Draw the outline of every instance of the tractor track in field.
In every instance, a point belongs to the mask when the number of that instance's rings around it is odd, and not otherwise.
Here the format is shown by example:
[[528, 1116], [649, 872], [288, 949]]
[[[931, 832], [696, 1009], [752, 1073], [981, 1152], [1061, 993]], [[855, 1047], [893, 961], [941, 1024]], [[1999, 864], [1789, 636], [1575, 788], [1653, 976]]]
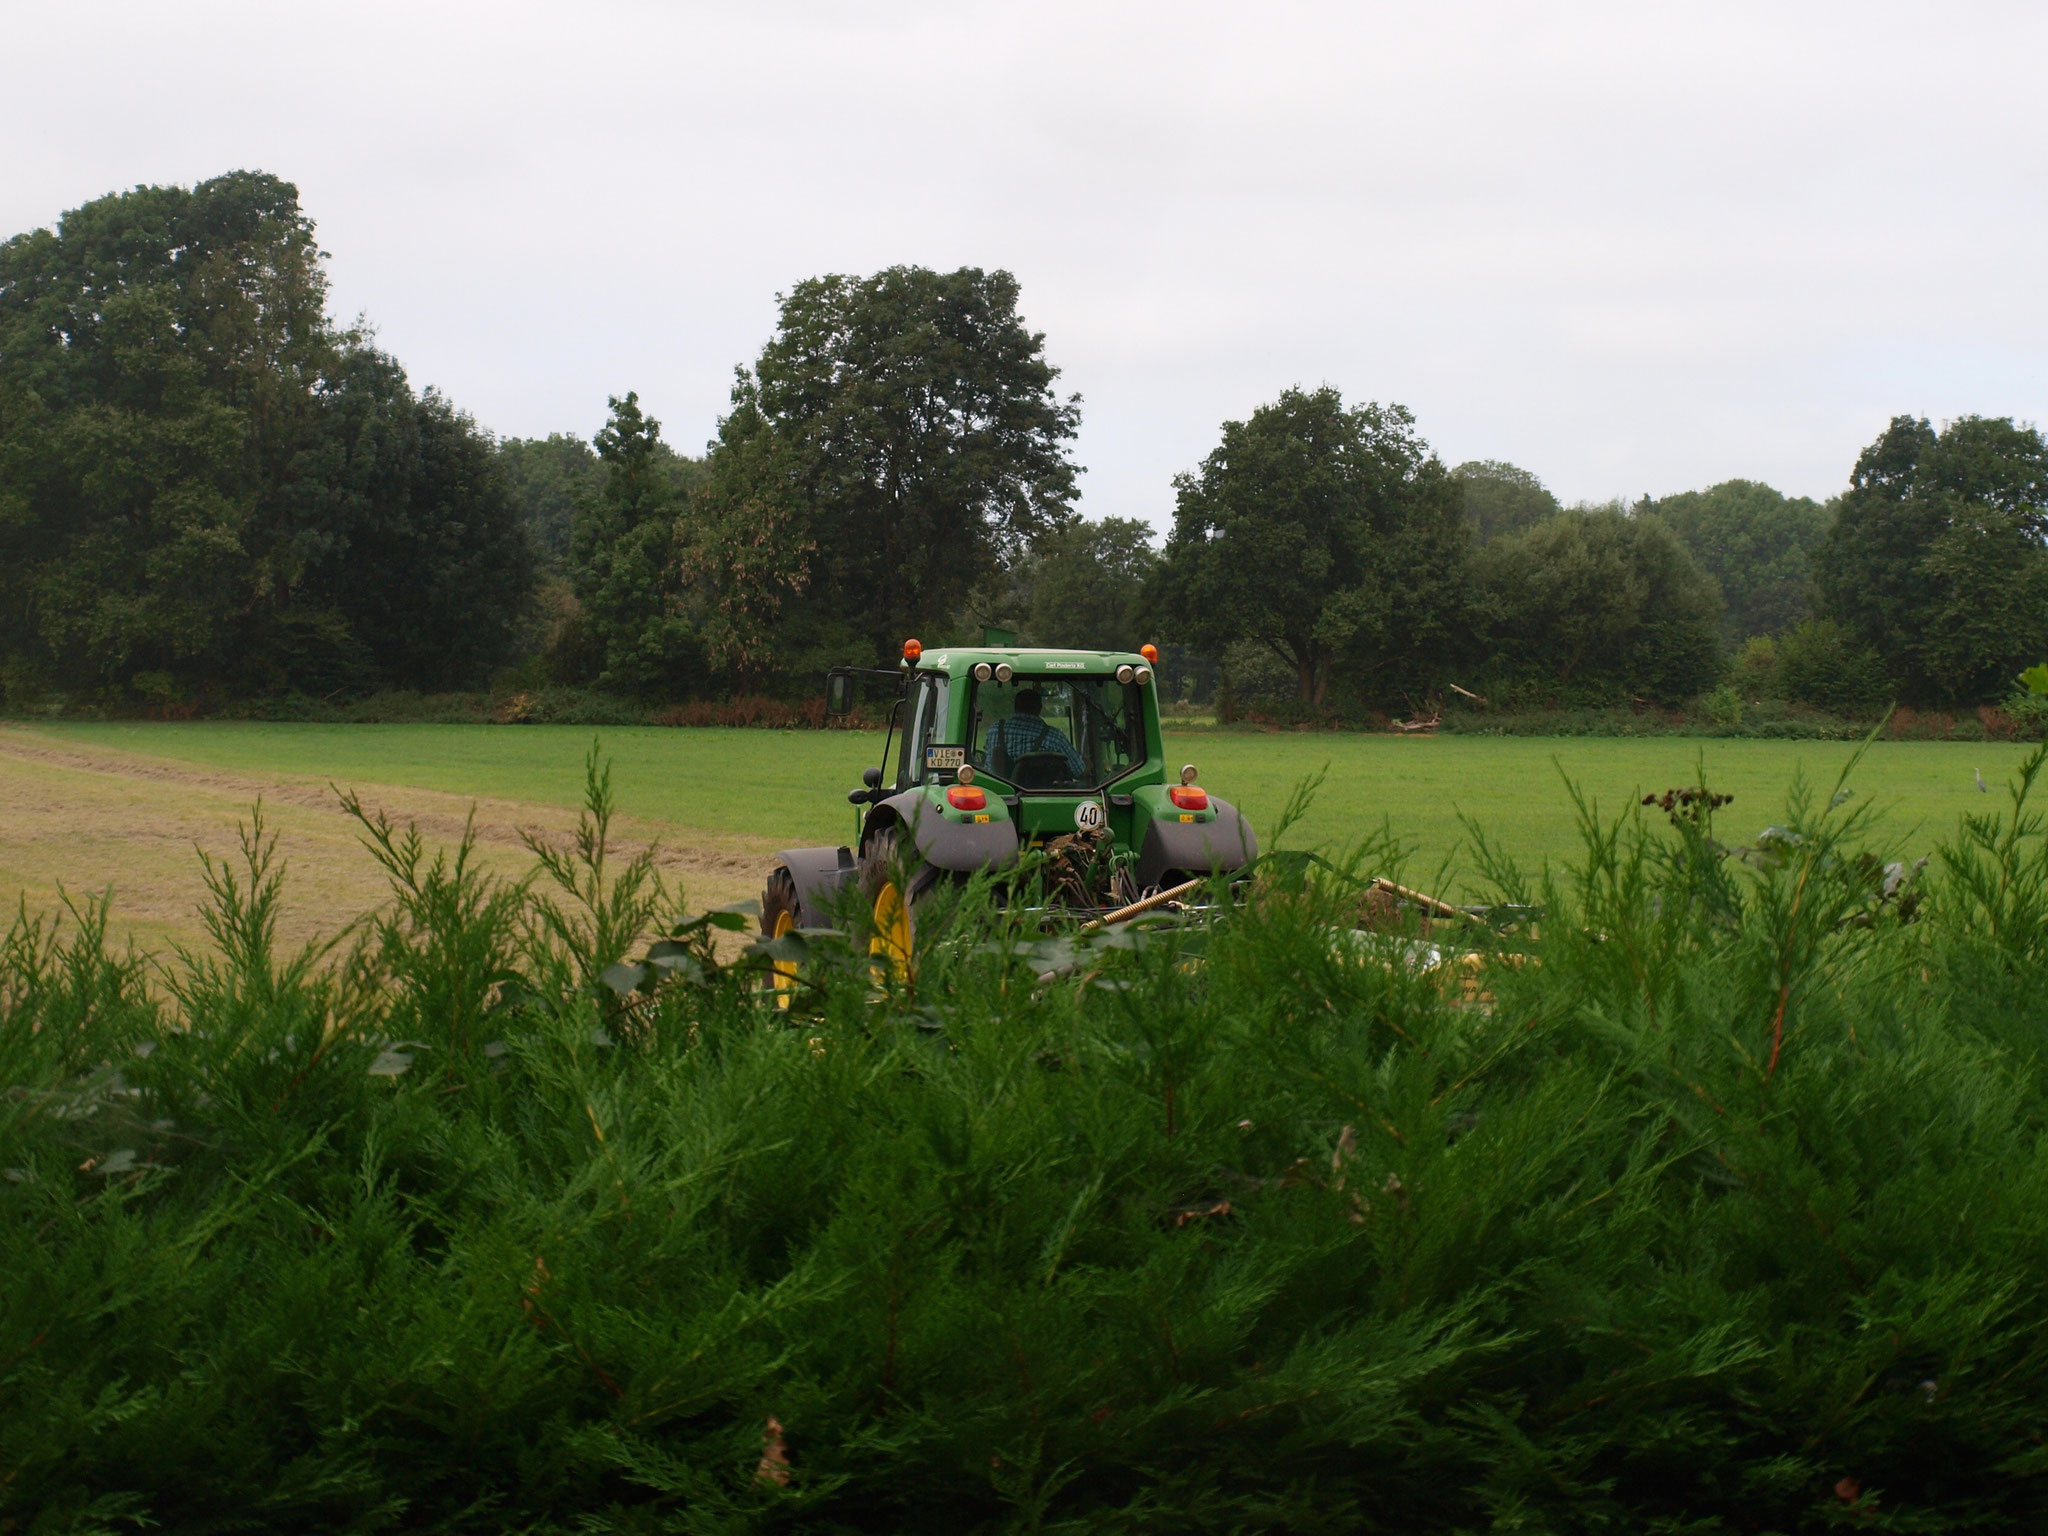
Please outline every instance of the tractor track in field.
[[[415, 826], [430, 846], [457, 844], [468, 826], [479, 846], [524, 854], [526, 833], [566, 848], [577, 824], [577, 809], [549, 803], [463, 795], [413, 786], [378, 782], [325, 782], [302, 776], [257, 776], [110, 749], [88, 749], [54, 743], [21, 725], [0, 725], [0, 758], [46, 770], [204, 792], [252, 805], [287, 806], [345, 821], [341, 792], [353, 789], [368, 812], [387, 814], [395, 826]], [[764, 875], [771, 846], [764, 841], [696, 831], [620, 814], [614, 818], [610, 858], [620, 864], [654, 846], [656, 866], [665, 874], [725, 887], [738, 880], [757, 881]], [[694, 846], [683, 840], [706, 834], [727, 846]], [[7, 814], [21, 795], [0, 792], [0, 814]], [[148, 836], [153, 829], [141, 826], [130, 833]], [[156, 836], [180, 835], [166, 825]]]

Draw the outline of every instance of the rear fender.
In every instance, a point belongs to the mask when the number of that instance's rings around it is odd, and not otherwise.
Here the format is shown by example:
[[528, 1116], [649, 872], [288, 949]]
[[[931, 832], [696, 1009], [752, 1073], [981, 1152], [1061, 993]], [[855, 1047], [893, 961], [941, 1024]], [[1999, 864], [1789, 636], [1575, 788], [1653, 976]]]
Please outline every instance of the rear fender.
[[1137, 862], [1136, 879], [1141, 890], [1158, 884], [1166, 871], [1185, 870], [1191, 875], [1232, 871], [1248, 864], [1258, 855], [1255, 831], [1234, 806], [1211, 795], [1209, 803], [1216, 813], [1214, 820], [1188, 823], [1155, 815], [1148, 824]]
[[857, 867], [851, 850], [842, 846], [835, 848], [810, 848], [786, 850], [775, 855], [774, 865], [787, 869], [793, 878], [798, 898], [798, 920], [801, 927], [828, 927], [833, 923], [832, 910], [839, 892], [853, 882]]
[[1004, 869], [1015, 862], [1019, 851], [1016, 828], [992, 796], [990, 808], [996, 812], [987, 822], [957, 821], [943, 814], [924, 791], [915, 789], [890, 797], [876, 807], [878, 815], [871, 817], [866, 836], [883, 826], [895, 824], [905, 828], [920, 857], [931, 867], [960, 872]]

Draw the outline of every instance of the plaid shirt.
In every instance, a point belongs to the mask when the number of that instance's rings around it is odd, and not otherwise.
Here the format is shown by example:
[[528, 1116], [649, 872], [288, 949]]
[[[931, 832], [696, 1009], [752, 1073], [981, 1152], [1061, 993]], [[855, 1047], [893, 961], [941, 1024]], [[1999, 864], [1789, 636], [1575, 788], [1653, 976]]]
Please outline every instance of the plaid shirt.
[[989, 733], [987, 749], [992, 771], [1001, 772], [992, 766], [996, 761], [1012, 766], [1024, 753], [1057, 752], [1063, 756], [1072, 775], [1077, 778], [1084, 776], [1086, 771], [1084, 760], [1062, 733], [1038, 716], [1020, 713], [1011, 715], [996, 723]]

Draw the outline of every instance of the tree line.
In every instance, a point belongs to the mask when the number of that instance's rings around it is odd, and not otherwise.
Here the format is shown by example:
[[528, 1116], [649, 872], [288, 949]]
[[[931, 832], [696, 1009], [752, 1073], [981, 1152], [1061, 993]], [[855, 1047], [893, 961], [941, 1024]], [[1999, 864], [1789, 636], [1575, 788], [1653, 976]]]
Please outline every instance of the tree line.
[[242, 697], [573, 684], [651, 700], [808, 691], [828, 665], [885, 660], [908, 634], [941, 640], [997, 626], [1039, 643], [1097, 647], [1164, 641], [1174, 686], [1309, 709], [1413, 708], [1454, 688], [1533, 706], [1682, 702], [1721, 685], [1840, 709], [1995, 701], [2048, 647], [2048, 447], [2034, 428], [1999, 419], [1893, 420], [1826, 506], [1747, 480], [1629, 504], [1565, 507], [1528, 471], [1492, 460], [1446, 466], [1401, 406], [1347, 403], [1335, 388], [1291, 389], [1220, 432], [1216, 448], [1173, 483], [1173, 520], [1162, 545], [1139, 519], [1078, 517], [1080, 398], [1066, 394], [1007, 272], [903, 267], [796, 284], [701, 456], [676, 450], [633, 392], [615, 398], [597, 435], [495, 440], [434, 390], [419, 391], [366, 331], [333, 323], [314, 228], [287, 182], [241, 171], [189, 188], [146, 187], [102, 198], [0, 246], [0, 683], [10, 704], [51, 695], [177, 704]]

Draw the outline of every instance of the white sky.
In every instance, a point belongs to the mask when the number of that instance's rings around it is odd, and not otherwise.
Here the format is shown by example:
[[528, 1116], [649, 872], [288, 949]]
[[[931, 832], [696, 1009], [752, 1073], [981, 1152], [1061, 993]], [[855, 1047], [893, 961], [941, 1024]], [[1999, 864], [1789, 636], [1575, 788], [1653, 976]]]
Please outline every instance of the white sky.
[[1551, 4], [840, 4], [118, 4], [0, 0], [0, 236], [37, 226], [108, 190], [258, 167], [295, 181], [328, 249], [337, 315], [365, 314], [409, 371], [503, 435], [595, 430], [608, 394], [636, 388], [678, 447], [698, 451], [724, 408], [731, 373], [771, 332], [775, 294], [804, 276], [906, 263], [1008, 267], [1068, 389], [1083, 393], [1084, 512], [1171, 519], [1170, 477], [1213, 447], [1219, 426], [1298, 382], [1409, 405], [1445, 460], [1504, 457], [1536, 472], [1566, 500], [1676, 491], [1739, 475], [1826, 497], [1892, 413], [2048, 416], [2048, 5], [1995, 3]]

